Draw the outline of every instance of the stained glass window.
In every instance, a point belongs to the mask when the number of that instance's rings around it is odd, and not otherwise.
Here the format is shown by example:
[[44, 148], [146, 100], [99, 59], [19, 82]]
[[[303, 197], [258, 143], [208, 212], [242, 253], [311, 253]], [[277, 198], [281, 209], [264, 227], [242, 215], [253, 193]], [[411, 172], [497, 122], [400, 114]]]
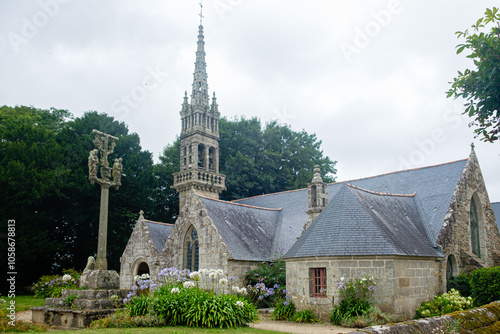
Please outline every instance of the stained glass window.
[[471, 244], [472, 252], [479, 257], [480, 257], [480, 249], [479, 228], [478, 215], [476, 206], [474, 200], [471, 201], [470, 212], [470, 222], [471, 240]]
[[193, 226], [188, 232], [186, 236], [185, 247], [185, 252], [184, 256], [185, 262], [185, 267], [191, 271], [197, 271], [199, 268], [199, 246], [198, 237], [196, 229]]

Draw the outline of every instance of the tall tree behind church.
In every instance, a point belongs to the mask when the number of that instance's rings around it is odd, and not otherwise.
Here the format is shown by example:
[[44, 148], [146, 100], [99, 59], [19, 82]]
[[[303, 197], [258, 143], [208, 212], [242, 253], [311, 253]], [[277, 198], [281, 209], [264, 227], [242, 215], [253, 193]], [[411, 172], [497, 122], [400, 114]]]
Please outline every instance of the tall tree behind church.
[[[100, 188], [91, 185], [88, 179], [87, 156], [93, 145], [91, 131], [95, 128], [120, 137], [113, 156], [125, 158], [121, 189], [112, 190], [110, 196], [108, 247], [110, 267], [119, 269], [119, 258], [125, 246], [133, 224], [140, 209], [151, 210], [153, 189], [152, 158], [150, 153], [141, 149], [138, 134], [129, 134], [127, 126], [104, 114], [90, 112], [79, 118], [72, 119], [69, 111], [53, 109], [47, 110], [21, 106], [12, 108], [3, 105], [0, 109], [0, 213], [0, 231], [7, 231], [7, 220], [12, 219], [16, 221], [16, 267], [18, 274], [16, 283], [19, 287], [31, 284], [42, 275], [65, 268], [83, 269], [88, 255], [94, 255], [97, 249], [97, 242]], [[0, 252], [6, 254], [6, 239], [0, 239]], [[2, 267], [6, 268], [6, 256], [1, 256]]]
[[[221, 199], [229, 200], [306, 187], [313, 177], [313, 166], [319, 163], [325, 182], [334, 182], [336, 170], [336, 162], [325, 156], [321, 149], [321, 141], [317, 139], [316, 134], [309, 134], [303, 130], [299, 132], [292, 130], [289, 126], [271, 122], [263, 126], [258, 118], [248, 119], [243, 117], [232, 120], [221, 118], [219, 123], [220, 143], [220, 172], [226, 175], [226, 184], [227, 190], [221, 194]], [[160, 158], [161, 162], [155, 168], [157, 179], [160, 183], [163, 194], [157, 197], [162, 202], [157, 204], [153, 219], [171, 223], [175, 222], [178, 202], [174, 201], [179, 197], [174, 191], [166, 186], [172, 183], [170, 174], [179, 170], [179, 139], [165, 148]]]

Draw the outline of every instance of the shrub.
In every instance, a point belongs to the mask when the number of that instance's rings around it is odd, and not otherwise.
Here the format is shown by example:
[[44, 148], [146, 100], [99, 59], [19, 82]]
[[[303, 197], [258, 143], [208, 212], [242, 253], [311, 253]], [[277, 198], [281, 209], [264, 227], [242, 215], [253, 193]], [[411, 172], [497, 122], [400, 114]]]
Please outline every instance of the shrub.
[[61, 296], [62, 289], [76, 289], [78, 281], [81, 275], [82, 274], [73, 269], [66, 269], [62, 271], [62, 275], [50, 275], [42, 276], [37, 282], [33, 284], [34, 298], [60, 298]]
[[492, 302], [500, 299], [500, 267], [489, 267], [475, 270], [471, 273], [470, 282], [471, 289], [474, 302], [476, 306], [481, 306]]
[[111, 328], [119, 328], [142, 327], [156, 327], [165, 325], [164, 321], [159, 317], [155, 315], [137, 316], [131, 316], [128, 311], [122, 310], [118, 310], [116, 313], [108, 317], [93, 321], [89, 327], [90, 329]]
[[283, 300], [279, 300], [275, 302], [275, 306], [273, 311], [271, 315], [271, 318], [275, 320], [286, 320], [290, 319], [295, 315], [296, 309], [296, 308], [293, 302], [287, 299]]
[[252, 270], [247, 273], [245, 278], [250, 285], [254, 285], [258, 283], [264, 283], [266, 287], [270, 288], [277, 284], [283, 287], [286, 286], [286, 264], [283, 258], [283, 250], [277, 251], [274, 259], [270, 261], [263, 261], [258, 268]]
[[336, 325], [340, 325], [343, 320], [347, 320], [351, 318], [360, 316], [367, 312], [370, 309], [371, 305], [368, 298], [375, 289], [377, 283], [377, 279], [367, 276], [362, 278], [346, 280], [342, 277], [334, 283], [337, 288], [342, 302], [334, 306], [329, 321]]
[[286, 264], [283, 258], [283, 250], [277, 251], [274, 259], [270, 261], [264, 261], [255, 269], [247, 272], [245, 278], [248, 283], [247, 288], [250, 300], [256, 305], [265, 306], [270, 306], [274, 304], [276, 300], [283, 298], [286, 293]]
[[455, 277], [448, 281], [447, 288], [448, 292], [452, 289], [458, 290], [462, 297], [468, 297], [472, 295], [472, 293], [470, 283], [470, 277], [468, 274], [462, 273]]
[[[159, 277], [161, 281], [159, 285], [147, 278], [139, 278], [137, 283], [124, 301], [129, 315], [134, 321], [149, 324], [159, 323], [154, 319], [161, 319], [162, 324], [173, 326], [179, 325], [195, 327], [216, 328], [231, 328], [247, 324], [258, 320], [257, 312], [254, 305], [240, 295], [246, 294], [246, 290], [232, 285], [232, 278], [228, 277], [220, 270], [202, 270], [198, 272], [178, 271], [174, 268], [168, 268], [161, 271]], [[133, 320], [122, 321], [127, 324]], [[229, 292], [233, 294], [224, 293]]]
[[371, 306], [363, 315], [354, 317], [347, 317], [343, 318], [340, 322], [341, 325], [347, 327], [359, 328], [363, 328], [369, 326], [383, 325], [388, 323], [392, 323], [394, 320], [392, 316], [383, 312], [376, 306]]
[[295, 313], [295, 314], [292, 319], [294, 321], [300, 323], [308, 323], [317, 322], [317, 320], [312, 311], [313, 310], [307, 309]]
[[415, 318], [423, 318], [437, 316], [457, 311], [461, 311], [469, 309], [473, 307], [472, 297], [462, 297], [457, 290], [452, 289], [448, 292], [444, 294], [436, 296], [432, 301], [428, 302], [423, 302], [418, 310], [417, 308]]

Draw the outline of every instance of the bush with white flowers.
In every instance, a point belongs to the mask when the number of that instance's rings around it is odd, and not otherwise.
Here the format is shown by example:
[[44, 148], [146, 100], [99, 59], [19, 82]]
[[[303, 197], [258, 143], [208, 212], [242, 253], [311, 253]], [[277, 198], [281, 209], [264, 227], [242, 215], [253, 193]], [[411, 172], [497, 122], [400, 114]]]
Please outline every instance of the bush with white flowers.
[[171, 326], [181, 325], [194, 327], [221, 328], [231, 328], [257, 321], [258, 317], [255, 306], [246, 299], [247, 290], [234, 284], [235, 277], [225, 274], [221, 269], [201, 269], [195, 272], [173, 268], [165, 268], [159, 273], [157, 281], [147, 276], [136, 277], [134, 281], [136, 282], [124, 302], [131, 317], [153, 316], [162, 319], [161, 324]]
[[451, 289], [450, 291], [441, 295], [437, 295], [432, 301], [427, 301], [422, 303], [420, 308], [417, 308], [415, 318], [422, 318], [438, 316], [449, 313], [457, 311], [461, 311], [473, 308], [473, 299], [470, 297], [465, 297], [461, 296], [459, 292], [455, 289]]

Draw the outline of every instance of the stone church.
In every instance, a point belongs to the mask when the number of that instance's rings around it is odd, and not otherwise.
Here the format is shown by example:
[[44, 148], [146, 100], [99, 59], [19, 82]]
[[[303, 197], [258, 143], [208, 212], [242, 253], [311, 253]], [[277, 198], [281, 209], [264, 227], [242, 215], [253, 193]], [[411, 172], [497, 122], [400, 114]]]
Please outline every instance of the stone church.
[[500, 265], [500, 237], [497, 224], [474, 149], [466, 159], [423, 168], [401, 171], [355, 180], [325, 184], [317, 167], [314, 171], [314, 176], [307, 188], [227, 202], [218, 199], [225, 186], [225, 176], [219, 173], [219, 112], [215, 94], [209, 98], [205, 58], [203, 26], [199, 25], [195, 68], [190, 102], [186, 92], [181, 109], [180, 171], [174, 174], [174, 187], [179, 194], [180, 212], [175, 225], [149, 221], [141, 214], [121, 258], [120, 283], [122, 289], [131, 288], [134, 275], [148, 273], [154, 278], [165, 267], [187, 268], [193, 271], [203, 268], [223, 269], [243, 283], [245, 273], [254, 268], [262, 261], [273, 258], [277, 251], [285, 251], [287, 288], [298, 309], [313, 308], [322, 319], [328, 317], [332, 302], [337, 302], [334, 281], [340, 278], [358, 278], [368, 275], [379, 278], [379, 284], [373, 296], [374, 302], [384, 310], [409, 319], [422, 301], [445, 291], [447, 280], [460, 273], [487, 266]]

